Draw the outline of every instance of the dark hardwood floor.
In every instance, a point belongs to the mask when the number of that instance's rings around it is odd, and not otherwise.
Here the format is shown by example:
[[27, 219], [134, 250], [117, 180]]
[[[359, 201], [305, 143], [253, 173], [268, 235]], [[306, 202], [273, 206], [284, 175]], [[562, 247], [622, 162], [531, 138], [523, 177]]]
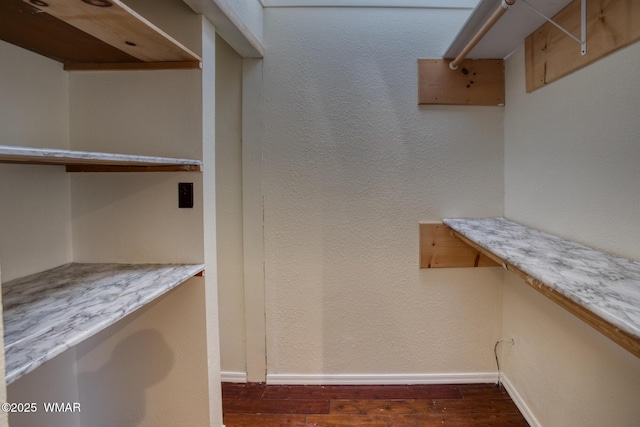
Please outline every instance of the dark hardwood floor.
[[384, 386], [280, 386], [251, 383], [245, 384], [222, 383], [224, 420], [226, 427], [271, 426], [296, 426], [300, 427], [323, 426], [363, 426], [367, 427], [406, 426], [420, 427], [441, 426], [529, 426], [505, 390], [493, 384]]

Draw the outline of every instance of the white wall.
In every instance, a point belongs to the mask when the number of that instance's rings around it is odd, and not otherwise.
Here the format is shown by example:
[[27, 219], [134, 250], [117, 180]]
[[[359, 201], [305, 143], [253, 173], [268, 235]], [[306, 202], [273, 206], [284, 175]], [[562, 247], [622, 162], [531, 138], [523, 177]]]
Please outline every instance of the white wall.
[[[117, 174], [78, 174], [71, 177], [72, 187], [73, 247], [75, 260], [81, 262], [203, 262], [202, 177], [197, 173], [183, 173]], [[201, 76], [199, 70], [178, 70], [173, 71], [101, 72], [75, 72], [70, 75], [72, 148], [82, 150], [105, 150], [124, 153], [200, 159], [202, 154], [201, 106], [193, 100], [200, 100]], [[194, 182], [194, 209], [178, 209], [177, 200], [178, 182]]]
[[640, 45], [634, 44], [542, 89], [526, 95], [522, 80], [524, 76], [524, 54], [519, 50], [507, 63], [507, 105], [505, 113], [505, 212], [508, 217], [622, 256], [640, 259], [640, 250], [637, 240], [640, 230], [637, 214], [640, 210], [639, 184], [640, 138], [640, 91], [636, 85], [625, 83], [626, 79], [633, 79], [640, 54]]
[[[640, 210], [640, 148], [639, 141], [640, 91], [635, 83], [640, 46], [637, 43], [530, 94], [525, 94], [523, 49], [518, 50], [506, 63], [505, 160], [505, 215], [511, 219], [608, 251], [640, 260], [640, 248], [637, 242], [640, 230], [637, 214]], [[511, 274], [506, 274], [504, 294], [504, 337], [515, 337], [516, 344], [509, 356], [504, 372], [542, 426], [565, 426], [636, 425], [640, 416], [637, 400], [640, 390], [640, 360], [536, 292]]]
[[80, 426], [104, 427], [173, 426], [182, 425], [205, 426], [209, 425], [206, 342], [204, 338], [206, 331], [203, 315], [205, 300], [204, 279], [194, 278], [94, 336], [76, 346], [77, 362], [78, 400], [81, 404]]
[[468, 11], [434, 10], [299, 8], [266, 8], [265, 13], [265, 47], [264, 71], [265, 97], [264, 176], [267, 342], [268, 380], [283, 374], [329, 375], [348, 374], [421, 374], [495, 371], [492, 349], [501, 332], [502, 274], [499, 269], [418, 270], [418, 221], [437, 221], [446, 216], [490, 216], [503, 214], [503, 109], [492, 107], [417, 107], [417, 58], [438, 57], [466, 19]]
[[60, 63], [0, 40], [0, 53], [3, 59], [0, 63], [0, 97], [3, 106], [0, 118], [0, 129], [3, 145], [31, 146], [64, 149], [69, 147], [68, 78], [68, 74], [64, 72]]
[[[63, 167], [8, 165], [3, 163], [0, 167], [0, 197], [3, 207], [0, 211], [0, 256], [2, 260], [3, 281], [9, 280], [66, 263], [71, 260], [70, 181]], [[37, 146], [52, 148], [69, 148], [68, 77], [59, 63], [4, 42], [0, 40], [0, 99], [2, 103], [2, 113], [0, 117], [0, 143], [8, 145]]]
[[76, 372], [76, 351], [75, 347], [62, 353], [37, 369], [25, 375], [7, 387], [7, 402], [30, 402], [37, 403], [38, 410], [36, 412], [10, 413], [10, 427], [30, 427], [44, 425], [54, 427], [81, 427], [80, 414], [76, 412], [60, 413], [48, 413], [44, 411], [43, 402], [82, 402], [79, 396], [78, 391]]
[[[63, 166], [29, 166], [1, 164], [0, 169], [0, 197], [3, 201], [0, 211], [0, 257], [2, 261], [2, 278], [4, 282], [72, 261], [70, 179]], [[3, 144], [55, 148], [69, 148], [68, 76], [61, 64], [18, 47], [0, 41], [0, 99], [2, 103], [0, 118], [0, 138]], [[74, 378], [66, 375], [74, 369], [73, 363], [74, 353], [70, 351], [60, 356], [39, 374], [30, 375], [8, 386], [6, 402], [40, 402], [46, 397], [72, 401], [78, 395]], [[37, 425], [43, 414], [30, 415], [11, 414], [11, 426]], [[77, 415], [67, 414], [50, 421], [47, 425], [65, 427], [79, 425]], [[39, 386], [32, 389], [32, 377]]]
[[218, 282], [220, 331], [221, 361], [221, 371], [226, 372], [246, 373], [246, 367], [243, 244], [242, 159], [242, 59], [221, 37], [216, 36], [216, 102], [219, 107], [216, 116], [216, 185], [217, 231], [218, 246], [223, 249], [218, 252]]

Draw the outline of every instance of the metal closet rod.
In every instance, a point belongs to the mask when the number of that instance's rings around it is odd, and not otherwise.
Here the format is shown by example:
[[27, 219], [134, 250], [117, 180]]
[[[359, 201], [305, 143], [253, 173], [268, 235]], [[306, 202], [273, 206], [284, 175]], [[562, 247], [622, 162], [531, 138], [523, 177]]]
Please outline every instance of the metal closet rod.
[[[516, 0], [502, 0], [501, 5], [495, 10], [493, 14], [454, 60], [449, 63], [449, 68], [455, 71], [466, 56], [486, 34], [513, 4], [515, 4]], [[581, 0], [581, 38], [579, 39], [557, 23], [534, 7], [525, 0], [521, 1], [549, 22], [558, 28], [581, 45], [581, 54], [586, 55], [587, 30], [586, 21], [586, 0]]]
[[501, 5], [496, 9], [492, 15], [476, 34], [455, 59], [450, 62], [449, 65], [450, 69], [456, 70], [461, 62], [463, 61], [466, 56], [486, 34], [504, 14], [508, 10], [511, 5], [515, 4], [516, 0], [502, 0]]

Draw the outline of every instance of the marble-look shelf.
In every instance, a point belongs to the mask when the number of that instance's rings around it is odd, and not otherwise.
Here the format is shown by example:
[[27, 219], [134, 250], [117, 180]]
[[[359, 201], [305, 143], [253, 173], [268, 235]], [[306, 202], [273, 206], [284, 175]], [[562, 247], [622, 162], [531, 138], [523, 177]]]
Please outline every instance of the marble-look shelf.
[[571, 312], [640, 358], [640, 262], [614, 256], [556, 236], [518, 224], [503, 218], [484, 218], [480, 219], [443, 219], [444, 223], [452, 229], [457, 237], [499, 262], [507, 269], [521, 276], [527, 283]]
[[203, 271], [205, 265], [159, 264], [87, 264], [71, 263], [2, 284], [4, 315], [4, 335], [6, 370], [6, 382], [9, 384], [71, 347], [88, 338]]
[[67, 166], [67, 172], [103, 172], [120, 171], [124, 172], [145, 171], [200, 171], [202, 162], [198, 160], [121, 154], [114, 153], [94, 152], [56, 149], [14, 146], [0, 145], [0, 163], [36, 164], [41, 165], [62, 165]]

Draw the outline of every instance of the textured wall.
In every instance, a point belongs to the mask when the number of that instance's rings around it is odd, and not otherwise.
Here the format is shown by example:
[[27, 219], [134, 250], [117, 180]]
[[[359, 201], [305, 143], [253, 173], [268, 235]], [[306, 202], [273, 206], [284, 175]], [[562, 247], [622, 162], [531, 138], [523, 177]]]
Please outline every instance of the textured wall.
[[[637, 241], [640, 231], [637, 215], [640, 210], [640, 138], [640, 92], [634, 83], [640, 58], [640, 44], [635, 44], [531, 94], [525, 94], [523, 49], [517, 51], [506, 63], [505, 162], [505, 212], [507, 217], [595, 247], [640, 260], [640, 248]], [[507, 273], [504, 294], [504, 335], [517, 340], [504, 371], [542, 426], [562, 426], [637, 425], [640, 414], [636, 399], [640, 392], [640, 360], [535, 292], [511, 275]]]
[[492, 347], [501, 330], [501, 271], [492, 269], [424, 271], [418, 270], [418, 222], [449, 216], [478, 216], [501, 215], [503, 203], [503, 109], [490, 107], [417, 107], [417, 58], [439, 56], [466, 18], [468, 11], [377, 9], [265, 9], [265, 109], [264, 166], [267, 350], [268, 374], [378, 374], [456, 372], [483, 372], [495, 370]]
[[508, 61], [507, 88], [508, 104], [505, 114], [505, 212], [508, 217], [619, 255], [640, 259], [640, 248], [637, 240], [640, 230], [637, 214], [640, 210], [640, 123], [640, 90], [636, 84], [632, 84], [640, 55], [640, 44], [636, 44], [601, 60], [545, 88], [526, 95], [524, 87], [524, 58], [520, 51]]

